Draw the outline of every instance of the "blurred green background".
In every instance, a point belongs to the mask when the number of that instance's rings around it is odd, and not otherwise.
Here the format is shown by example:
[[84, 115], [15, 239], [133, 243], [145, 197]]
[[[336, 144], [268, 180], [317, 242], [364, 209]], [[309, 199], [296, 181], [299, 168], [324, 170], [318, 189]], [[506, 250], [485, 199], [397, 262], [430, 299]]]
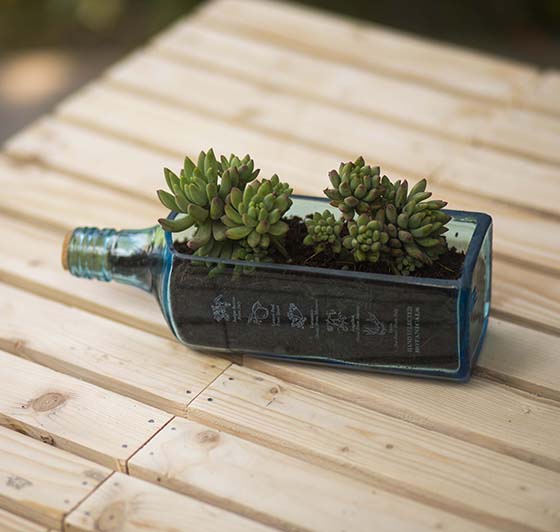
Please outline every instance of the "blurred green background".
[[[201, 0], [0, 0], [0, 141], [52, 106], [55, 102], [99, 73], [102, 69], [199, 4]], [[560, 0], [300, 0], [295, 2], [362, 19], [447, 42], [465, 46], [540, 66], [560, 68]]]

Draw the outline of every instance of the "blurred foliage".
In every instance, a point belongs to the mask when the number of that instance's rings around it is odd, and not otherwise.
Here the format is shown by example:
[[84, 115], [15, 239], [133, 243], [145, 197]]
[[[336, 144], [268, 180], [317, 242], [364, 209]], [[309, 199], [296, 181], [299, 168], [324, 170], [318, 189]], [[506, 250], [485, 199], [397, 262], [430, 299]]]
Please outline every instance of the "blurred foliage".
[[[560, 63], [560, 0], [298, 0], [302, 3], [431, 37], [540, 63]], [[201, 2], [201, 0], [0, 0], [0, 50], [37, 46], [97, 46], [132, 48]]]

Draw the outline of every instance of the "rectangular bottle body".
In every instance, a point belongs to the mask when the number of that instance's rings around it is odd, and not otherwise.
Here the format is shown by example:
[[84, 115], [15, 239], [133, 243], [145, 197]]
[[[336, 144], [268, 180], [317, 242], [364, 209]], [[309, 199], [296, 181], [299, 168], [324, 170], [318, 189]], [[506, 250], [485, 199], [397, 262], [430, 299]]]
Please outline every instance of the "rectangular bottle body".
[[[458, 280], [443, 280], [372, 274], [277, 264], [255, 264], [252, 273], [233, 275], [234, 261], [225, 261], [222, 273], [208, 277], [209, 261], [178, 253], [172, 248], [167, 284], [167, 317], [179, 341], [196, 348], [374, 371], [381, 371], [466, 380], [482, 342], [490, 305], [491, 225], [487, 215], [450, 211], [451, 215], [449, 243], [467, 252], [462, 274]], [[298, 215], [326, 207], [321, 200], [299, 199], [290, 213]]]

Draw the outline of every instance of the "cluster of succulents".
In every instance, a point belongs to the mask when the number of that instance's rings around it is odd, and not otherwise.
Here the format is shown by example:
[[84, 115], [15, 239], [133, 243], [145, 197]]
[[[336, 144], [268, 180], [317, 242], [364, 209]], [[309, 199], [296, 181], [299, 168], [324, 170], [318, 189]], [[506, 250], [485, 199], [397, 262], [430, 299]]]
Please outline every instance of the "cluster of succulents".
[[188, 241], [188, 245], [196, 256], [261, 262], [270, 260], [269, 251], [271, 245], [284, 252], [283, 241], [289, 227], [282, 219], [292, 203], [290, 196], [293, 190], [275, 175], [268, 179], [257, 180], [259, 170], [254, 168], [254, 162], [248, 155], [241, 159], [232, 154], [229, 158], [222, 156], [218, 160], [212, 150], [201, 152], [196, 164], [187, 156], [179, 176], [168, 169], [163, 170], [169, 191], [158, 190], [158, 196], [162, 204], [171, 210], [185, 215], [173, 219], [163, 218], [158, 221], [166, 231], [179, 232], [194, 227], [194, 232]]
[[[367, 165], [361, 156], [355, 162], [341, 163], [339, 169], [329, 172], [330, 187], [324, 190], [332, 206], [338, 209], [340, 216], [336, 216], [331, 210], [311, 214], [305, 220], [307, 232], [302, 245], [313, 247], [315, 254], [329, 252], [355, 262], [385, 262], [398, 274], [406, 275], [438, 259], [448, 248], [444, 235], [450, 216], [443, 212], [446, 202], [430, 200], [432, 194], [426, 191], [426, 179], [409, 188], [407, 180], [392, 181], [380, 172], [380, 167]], [[268, 179], [256, 179], [259, 173], [249, 155], [241, 159], [234, 155], [217, 159], [213, 151], [201, 152], [196, 163], [186, 157], [179, 175], [166, 168], [164, 172], [169, 191], [158, 190], [159, 200], [171, 210], [184, 215], [158, 220], [166, 231], [178, 232], [193, 228], [187, 244], [196, 256], [259, 262], [270, 261], [273, 248], [288, 258], [285, 248], [285, 240], [289, 227], [284, 218], [292, 204], [292, 189], [275, 175]], [[221, 266], [214, 266], [214, 271], [220, 270]]]
[[328, 174], [332, 187], [325, 189], [324, 193], [331, 201], [331, 205], [339, 209], [342, 218], [336, 219], [331, 212], [315, 213], [306, 220], [308, 232], [303, 244], [314, 246], [316, 253], [330, 249], [334, 254], [349, 253], [356, 262], [375, 262], [384, 261], [390, 265], [395, 273], [406, 275], [438, 259], [448, 249], [444, 233], [448, 230], [445, 226], [451, 217], [442, 211], [447, 202], [430, 200], [431, 193], [426, 191], [426, 179], [421, 180], [409, 190], [407, 180], [393, 182], [385, 175], [381, 177], [379, 168], [367, 165], [361, 156], [355, 162], [341, 163], [339, 170], [333, 170]]

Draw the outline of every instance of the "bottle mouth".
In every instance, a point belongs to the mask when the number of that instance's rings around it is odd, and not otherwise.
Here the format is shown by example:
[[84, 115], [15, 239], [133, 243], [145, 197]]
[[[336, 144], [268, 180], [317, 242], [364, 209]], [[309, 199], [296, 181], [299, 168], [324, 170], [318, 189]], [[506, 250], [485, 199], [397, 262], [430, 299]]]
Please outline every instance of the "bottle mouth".
[[69, 231], [65, 236], [62, 246], [61, 261], [63, 269], [67, 271], [69, 270], [69, 264], [68, 255], [70, 243], [71, 242], [74, 231]]

